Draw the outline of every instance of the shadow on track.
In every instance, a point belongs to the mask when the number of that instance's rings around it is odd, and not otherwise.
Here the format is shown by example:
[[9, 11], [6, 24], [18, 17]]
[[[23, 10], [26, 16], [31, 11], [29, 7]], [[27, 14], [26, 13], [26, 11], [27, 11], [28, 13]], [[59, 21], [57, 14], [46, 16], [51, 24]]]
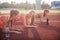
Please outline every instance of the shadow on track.
[[[24, 29], [24, 36], [25, 40], [41, 40], [41, 39], [38, 33], [36, 28], [32, 27], [27, 27], [25, 28]], [[28, 38], [28, 29], [30, 29], [30, 30], [33, 34], [33, 38]]]
[[49, 30], [54, 30], [59, 33], [60, 33], [60, 28], [54, 26], [42, 24], [40, 24], [39, 27], [41, 27], [45, 28]]

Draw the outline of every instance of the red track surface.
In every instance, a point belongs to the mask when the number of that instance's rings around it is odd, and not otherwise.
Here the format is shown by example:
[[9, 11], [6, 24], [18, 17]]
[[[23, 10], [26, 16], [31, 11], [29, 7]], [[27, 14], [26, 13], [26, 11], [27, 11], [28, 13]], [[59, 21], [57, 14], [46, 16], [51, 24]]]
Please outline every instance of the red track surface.
[[[60, 40], [60, 22], [50, 22], [49, 25], [45, 25], [44, 23], [41, 24], [37, 27], [36, 28], [32, 27], [31, 28], [25, 27], [23, 32], [21, 33], [23, 34], [10, 33], [11, 34], [10, 37], [11, 35], [10, 40]], [[53, 20], [60, 21], [60, 15], [50, 15], [49, 18], [51, 20]]]

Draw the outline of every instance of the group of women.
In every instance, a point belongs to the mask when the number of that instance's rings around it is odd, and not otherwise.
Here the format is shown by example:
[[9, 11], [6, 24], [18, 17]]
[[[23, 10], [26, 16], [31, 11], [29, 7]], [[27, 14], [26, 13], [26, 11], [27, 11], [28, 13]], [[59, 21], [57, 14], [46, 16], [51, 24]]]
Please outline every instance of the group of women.
[[[7, 26], [8, 27], [10, 27], [11, 30], [11, 28], [16, 21], [21, 20], [20, 22], [22, 22], [19, 24], [24, 25], [35, 25], [36, 24], [35, 21], [37, 22], [37, 19], [39, 19], [39, 23], [41, 23], [45, 18], [47, 21], [46, 25], [47, 24], [48, 26], [48, 16], [49, 10], [44, 10], [44, 13], [42, 15], [38, 14], [35, 15], [35, 11], [31, 11], [27, 14], [22, 16], [21, 14], [19, 17], [19, 11], [15, 10], [11, 10], [10, 12], [10, 16], [7, 20], [7, 21], [3, 18], [5, 17], [1, 17], [0, 20], [0, 34], [3, 34], [4, 34], [5, 30], [6, 32], [6, 24]], [[1, 40], [2, 40], [3, 36], [2, 35], [1, 35], [0, 36], [0, 37], [2, 36], [2, 38], [1, 38], [0, 39]], [[16, 26], [18, 24], [17, 22]], [[7, 29], [8, 29], [8, 28], [7, 28]]]

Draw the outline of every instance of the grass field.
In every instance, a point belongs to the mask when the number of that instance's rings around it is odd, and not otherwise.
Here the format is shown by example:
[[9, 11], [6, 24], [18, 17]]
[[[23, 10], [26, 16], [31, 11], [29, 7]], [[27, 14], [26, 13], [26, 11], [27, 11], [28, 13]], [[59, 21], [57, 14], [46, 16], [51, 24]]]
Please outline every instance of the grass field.
[[[50, 12], [50, 14], [56, 14], [60, 15], [60, 10], [49, 10]], [[24, 13], [25, 14], [29, 12], [30, 11], [32, 10], [17, 10], [21, 13]], [[10, 13], [10, 10], [0, 10], [1, 13]], [[33, 10], [37, 13], [43, 13], [44, 10]]]

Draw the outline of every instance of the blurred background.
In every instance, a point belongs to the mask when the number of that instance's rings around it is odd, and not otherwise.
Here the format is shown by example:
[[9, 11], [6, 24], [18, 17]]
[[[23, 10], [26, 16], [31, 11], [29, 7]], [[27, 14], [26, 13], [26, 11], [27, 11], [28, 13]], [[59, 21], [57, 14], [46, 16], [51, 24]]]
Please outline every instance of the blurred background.
[[[60, 0], [0, 0], [0, 12], [3, 12], [6, 13], [6, 11], [9, 12], [10, 10], [15, 9], [19, 10], [20, 11], [26, 12], [26, 10], [43, 10], [44, 9], [54, 10], [53, 13], [55, 10], [59, 10], [60, 9]], [[23, 10], [24, 10], [24, 11]], [[56, 12], [57, 12], [57, 11]], [[59, 12], [59, 11], [58, 12]]]

